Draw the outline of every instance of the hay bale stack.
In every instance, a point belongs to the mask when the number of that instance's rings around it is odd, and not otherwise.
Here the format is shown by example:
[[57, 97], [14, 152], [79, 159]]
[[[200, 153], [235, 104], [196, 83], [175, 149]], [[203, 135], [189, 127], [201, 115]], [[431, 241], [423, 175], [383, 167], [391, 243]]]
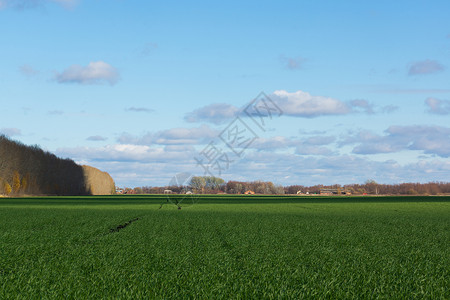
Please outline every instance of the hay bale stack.
[[108, 195], [115, 194], [115, 184], [112, 178], [107, 172], [103, 172], [96, 168], [86, 165], [82, 165], [84, 175], [86, 188], [88, 193], [92, 195]]

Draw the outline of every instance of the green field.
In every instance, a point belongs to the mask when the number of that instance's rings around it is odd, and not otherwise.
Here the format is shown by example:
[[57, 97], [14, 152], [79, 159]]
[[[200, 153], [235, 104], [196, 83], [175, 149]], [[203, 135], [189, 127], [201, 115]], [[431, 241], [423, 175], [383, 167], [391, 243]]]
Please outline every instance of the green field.
[[165, 198], [161, 196], [115, 196], [111, 197], [7, 198], [0, 198], [0, 299], [19, 298], [144, 298], [305, 298], [450, 298], [450, 197], [381, 197], [377, 198], [339, 197], [253, 197], [209, 196], [200, 198], [196, 204], [178, 209], [173, 205], [165, 205], [159, 209]]

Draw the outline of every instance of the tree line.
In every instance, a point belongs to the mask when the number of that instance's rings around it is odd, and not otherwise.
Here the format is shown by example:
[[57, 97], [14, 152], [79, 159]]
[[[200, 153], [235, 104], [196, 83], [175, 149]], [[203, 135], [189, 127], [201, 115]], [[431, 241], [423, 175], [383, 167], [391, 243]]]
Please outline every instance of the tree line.
[[11, 195], [31, 194], [36, 195], [84, 195], [89, 194], [86, 188], [83, 168], [70, 159], [62, 159], [50, 153], [43, 150], [37, 146], [27, 146], [17, 141], [12, 140], [3, 135], [0, 135], [0, 194]]
[[337, 185], [316, 185], [312, 186], [298, 185], [281, 186], [271, 182], [259, 181], [246, 182], [238, 181], [230, 181], [226, 182], [221, 178], [210, 176], [194, 176], [186, 186], [147, 186], [132, 188], [125, 188], [123, 193], [130, 194], [163, 194], [165, 190], [169, 189], [174, 193], [183, 193], [190, 191], [200, 194], [216, 194], [220, 193], [235, 194], [243, 194], [248, 191], [252, 191], [256, 194], [279, 195], [286, 194], [319, 194], [325, 189], [332, 189], [339, 190], [354, 195], [431, 195], [450, 194], [450, 182], [409, 183], [391, 184], [380, 184], [371, 179], [362, 184]]
[[364, 184], [335, 185], [327, 185], [329, 186], [321, 185], [308, 186], [298, 185], [292, 185], [285, 188], [286, 194], [294, 194], [298, 191], [302, 191], [304, 193], [315, 194], [319, 194], [322, 189], [338, 189], [349, 192], [350, 194], [357, 195], [362, 195], [366, 194], [371, 195], [429, 195], [450, 194], [450, 182], [439, 182], [417, 183], [384, 184], [380, 184], [372, 180], [367, 180]]

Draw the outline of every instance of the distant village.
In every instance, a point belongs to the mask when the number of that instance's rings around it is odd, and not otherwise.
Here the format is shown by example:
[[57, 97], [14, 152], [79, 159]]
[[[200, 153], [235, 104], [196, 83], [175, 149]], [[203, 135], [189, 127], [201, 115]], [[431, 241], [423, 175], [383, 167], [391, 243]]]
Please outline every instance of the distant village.
[[[185, 185], [177, 186], [152, 187], [148, 186], [131, 188], [127, 187], [116, 187], [116, 194], [230, 194], [253, 195], [291, 195], [308, 196], [313, 195], [336, 196], [367, 195], [439, 195], [450, 194], [450, 183], [446, 182], [414, 183], [388, 184], [380, 184], [372, 180], [368, 180], [363, 184], [352, 184], [343, 186], [337, 185], [328, 186], [320, 185], [310, 186], [296, 185], [284, 186], [276, 185], [271, 182], [256, 181], [252, 182], [247, 182], [229, 181], [225, 183], [222, 179], [215, 179], [200, 177], [193, 177], [194, 180]], [[204, 178], [200, 180], [197, 178]]]
[[[148, 193], [141, 192], [143, 188], [124, 188], [116, 187], [116, 194], [202, 194], [202, 192], [196, 193], [192, 191], [188, 190], [186, 191], [184, 190], [180, 192], [176, 192], [170, 189], [164, 189], [162, 193], [154, 190]], [[334, 188], [324, 188], [319, 190], [319, 195], [352, 195], [352, 193], [348, 191], [338, 188], [332, 189]], [[301, 195], [317, 195], [317, 193], [311, 193], [307, 191], [305, 192], [299, 190], [294, 194]], [[253, 190], [248, 190], [241, 194], [248, 195], [254, 195], [256, 194]], [[213, 194], [228, 194], [225, 192], [216, 192]], [[160, 189], [162, 188], [158, 188], [158, 190]], [[368, 193], [362, 193], [367, 194]]]

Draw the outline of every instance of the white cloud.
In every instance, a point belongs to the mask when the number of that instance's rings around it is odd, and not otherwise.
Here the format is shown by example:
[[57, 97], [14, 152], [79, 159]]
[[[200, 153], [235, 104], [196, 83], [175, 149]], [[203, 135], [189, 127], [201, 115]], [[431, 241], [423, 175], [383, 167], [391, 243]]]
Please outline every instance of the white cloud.
[[126, 108], [125, 111], [135, 112], [139, 112], [150, 113], [155, 111], [152, 109], [147, 108], [143, 107], [128, 107], [130, 108]]
[[59, 83], [67, 83], [90, 84], [101, 84], [107, 82], [113, 86], [120, 78], [119, 73], [116, 68], [102, 61], [98, 61], [96, 62], [92, 62], [86, 67], [78, 65], [73, 65], [68, 68], [61, 73], [57, 73], [55, 77]]
[[298, 91], [291, 93], [284, 90], [278, 90], [269, 96], [277, 105], [278, 105], [285, 115], [301, 117], [315, 117], [325, 115], [341, 115], [350, 113], [352, 110], [350, 106], [344, 102], [330, 97], [314, 96], [306, 92]]
[[15, 136], [20, 136], [21, 134], [21, 130], [17, 128], [1, 128], [0, 130], [0, 134], [2, 134], [10, 137]]
[[350, 103], [354, 108], [359, 109], [368, 114], [374, 114], [374, 111], [373, 104], [369, 103], [367, 100], [361, 99], [357, 99], [350, 101]]
[[271, 151], [279, 149], [284, 149], [296, 146], [299, 142], [282, 136], [273, 136], [275, 137], [265, 138], [259, 138], [254, 141], [249, 147], [258, 150]]
[[204, 125], [194, 128], [174, 128], [153, 133], [147, 133], [141, 136], [135, 136], [128, 133], [124, 133], [118, 138], [118, 142], [124, 144], [149, 145], [159, 144], [157, 145], [188, 145], [203, 144], [218, 136], [219, 132], [210, 128], [208, 125]]
[[303, 140], [304, 145], [305, 144], [316, 145], [320, 145], [320, 146], [324, 145], [328, 145], [334, 142], [337, 139], [333, 136], [313, 136]]
[[335, 152], [330, 149], [326, 147], [304, 144], [305, 145], [298, 146], [296, 149], [295, 153], [301, 155], [313, 155], [318, 156], [316, 155], [323, 156], [328, 156], [335, 153]]
[[167, 130], [162, 131], [157, 134], [155, 140], [157, 144], [169, 145], [184, 144], [194, 144], [203, 143], [207, 140], [215, 138], [218, 136], [218, 132], [205, 125], [195, 128], [175, 128]]
[[443, 71], [445, 68], [443, 65], [436, 61], [427, 59], [427, 60], [415, 62], [410, 66], [408, 73], [408, 75], [414, 75], [431, 74]]
[[425, 100], [425, 104], [426, 104], [428, 108], [428, 112], [434, 114], [446, 115], [450, 114], [450, 100], [443, 100], [431, 97], [430, 97]]
[[323, 146], [333, 144], [336, 138], [331, 136], [313, 136], [303, 139], [291, 139], [281, 136], [276, 136], [269, 138], [259, 138], [253, 142], [249, 148], [259, 151], [266, 151], [271, 152], [281, 150], [294, 149], [295, 153], [303, 155], [330, 155], [336, 152], [328, 148]]
[[400, 108], [398, 106], [392, 105], [389, 105], [385, 106], [381, 107], [381, 108], [380, 112], [383, 113], [391, 113], [396, 111]]
[[107, 138], [102, 136], [96, 135], [94, 136], [90, 136], [87, 138], [86, 139], [86, 140], [91, 141], [106, 141], [107, 139]]
[[185, 115], [185, 120], [188, 122], [210, 122], [214, 124], [220, 124], [232, 121], [233, 118], [236, 117], [240, 109], [230, 104], [220, 103], [212, 104], [195, 110]]
[[191, 145], [166, 145], [165, 147], [164, 145], [164, 150], [170, 152], [192, 152], [192, 154], [195, 150], [195, 148]]
[[297, 144], [295, 151], [296, 154], [303, 155], [323, 155], [327, 156], [329, 155], [336, 154], [336, 152], [327, 147], [323, 146], [329, 145], [335, 142], [336, 138], [332, 136], [312, 136], [305, 139], [300, 140]]

